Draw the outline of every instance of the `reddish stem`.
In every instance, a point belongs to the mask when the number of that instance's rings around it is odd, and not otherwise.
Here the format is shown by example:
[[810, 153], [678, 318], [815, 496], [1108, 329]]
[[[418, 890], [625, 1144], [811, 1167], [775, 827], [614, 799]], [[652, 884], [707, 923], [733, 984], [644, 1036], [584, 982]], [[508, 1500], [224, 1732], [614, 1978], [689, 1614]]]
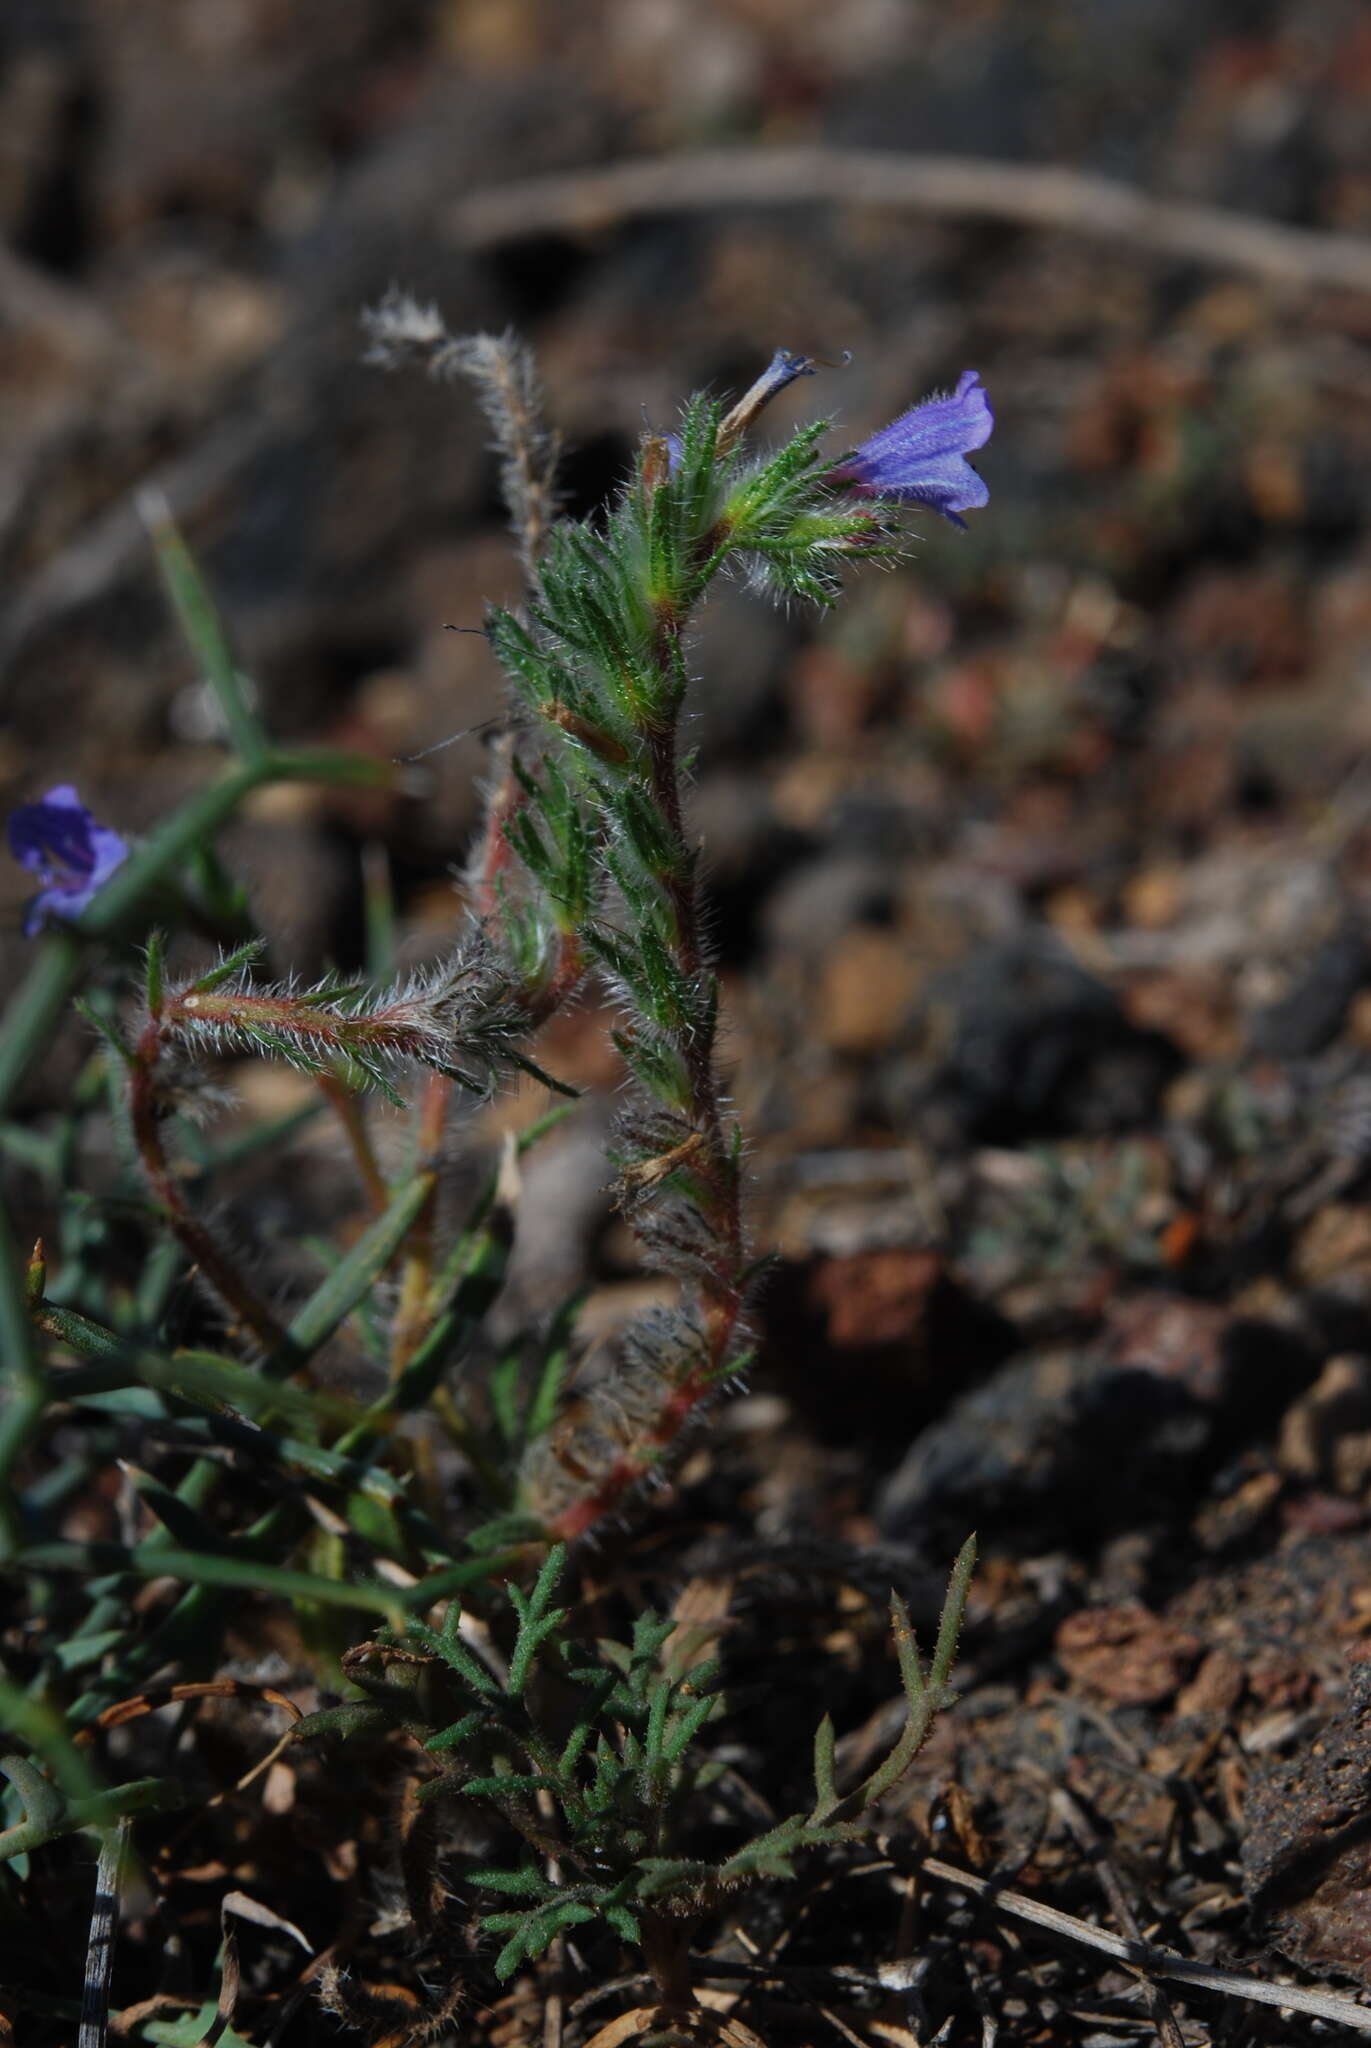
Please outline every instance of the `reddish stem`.
[[[400, 1297], [392, 1330], [390, 1367], [392, 1379], [398, 1377], [413, 1354], [431, 1318], [430, 1294], [434, 1262], [435, 1214], [437, 1187], [436, 1180], [411, 1229], [402, 1275]], [[420, 1109], [418, 1136], [419, 1164], [425, 1167], [436, 1167], [454, 1083], [445, 1075], [435, 1072], [428, 1074]]]
[[157, 1088], [156, 1067], [163, 1041], [160, 1020], [152, 1017], [139, 1038], [132, 1067], [130, 1105], [132, 1128], [143, 1169], [153, 1192], [176, 1236], [214, 1289], [261, 1343], [274, 1351], [285, 1342], [286, 1332], [202, 1222], [190, 1211], [180, 1182], [168, 1159], [162, 1141], [163, 1101]]
[[[700, 1141], [690, 1167], [708, 1191], [708, 1206], [720, 1243], [721, 1257], [699, 1280], [699, 1307], [705, 1335], [704, 1357], [666, 1393], [648, 1430], [633, 1450], [620, 1455], [589, 1491], [552, 1519], [550, 1532], [559, 1540], [573, 1540], [615, 1509], [681, 1432], [724, 1375], [743, 1309], [744, 1242], [737, 1170], [722, 1124], [715, 1067], [716, 1031], [713, 1025], [685, 1036], [681, 1049], [690, 1088], [689, 1122]], [[694, 858], [685, 838], [674, 723], [648, 734], [648, 761], [654, 800], [671, 833], [675, 856], [663, 884], [672, 912], [677, 963], [694, 980], [706, 972]], [[675, 673], [679, 624], [664, 615], [658, 631], [658, 657], [664, 674]]]
[[317, 1077], [319, 1088], [336, 1112], [346, 1134], [371, 1205], [378, 1214], [384, 1211], [389, 1202], [389, 1189], [377, 1161], [361, 1105], [356, 1094], [336, 1075], [322, 1074]]

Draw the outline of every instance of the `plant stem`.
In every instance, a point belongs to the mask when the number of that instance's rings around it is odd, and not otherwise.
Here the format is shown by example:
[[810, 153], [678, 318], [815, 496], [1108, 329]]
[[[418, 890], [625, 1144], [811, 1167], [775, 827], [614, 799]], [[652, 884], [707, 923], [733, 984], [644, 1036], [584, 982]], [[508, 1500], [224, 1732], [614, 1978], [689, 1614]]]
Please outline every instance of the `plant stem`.
[[47, 1381], [32, 1328], [23, 1270], [4, 1209], [0, 1209], [0, 1351], [10, 1375], [4, 1406], [0, 1410], [0, 1536], [5, 1554], [12, 1555], [21, 1540], [19, 1509], [10, 1489], [10, 1478], [42, 1416], [48, 1394]]
[[155, 1069], [161, 1046], [161, 1025], [155, 1017], [148, 1022], [138, 1042], [130, 1076], [130, 1114], [135, 1141], [147, 1180], [173, 1231], [211, 1285], [259, 1341], [274, 1351], [286, 1341], [286, 1332], [187, 1203], [183, 1189], [167, 1158], [160, 1131], [162, 1103], [156, 1083]]
[[[435, 1178], [433, 1188], [411, 1230], [402, 1271], [400, 1298], [392, 1330], [390, 1369], [392, 1383], [401, 1376], [432, 1318], [430, 1299], [434, 1265], [437, 1183]], [[418, 1165], [423, 1169], [436, 1169], [454, 1083], [446, 1076], [435, 1072], [428, 1074], [420, 1107], [417, 1137]]]
[[[558, 1540], [572, 1540], [615, 1509], [655, 1460], [675, 1443], [684, 1427], [725, 1373], [744, 1307], [745, 1248], [737, 1167], [721, 1117], [716, 1069], [716, 986], [706, 963], [694, 852], [686, 838], [677, 755], [676, 712], [645, 731], [646, 763], [654, 802], [667, 830], [671, 852], [659, 882], [670, 908], [674, 956], [684, 976], [698, 984], [708, 978], [711, 999], [706, 1007], [707, 1021], [683, 1034], [678, 1048], [691, 1090], [686, 1119], [700, 1141], [691, 1154], [690, 1169], [707, 1191], [702, 1206], [714, 1231], [717, 1253], [698, 1278], [698, 1297], [705, 1335], [705, 1356], [670, 1388], [640, 1444], [616, 1459], [589, 1490], [556, 1517], [550, 1531]], [[662, 615], [656, 637], [656, 655], [665, 701], [678, 706], [683, 673], [678, 619]]]
[[389, 1188], [379, 1166], [363, 1110], [357, 1095], [336, 1074], [322, 1074], [317, 1077], [320, 1090], [336, 1112], [351, 1147], [360, 1177], [372, 1206], [377, 1213], [384, 1211], [389, 1199]]
[[686, 1917], [669, 1915], [650, 1907], [643, 1911], [641, 1920], [643, 1955], [663, 2005], [675, 2008], [689, 2008], [696, 2003], [689, 1966], [689, 1946], [694, 1922]]

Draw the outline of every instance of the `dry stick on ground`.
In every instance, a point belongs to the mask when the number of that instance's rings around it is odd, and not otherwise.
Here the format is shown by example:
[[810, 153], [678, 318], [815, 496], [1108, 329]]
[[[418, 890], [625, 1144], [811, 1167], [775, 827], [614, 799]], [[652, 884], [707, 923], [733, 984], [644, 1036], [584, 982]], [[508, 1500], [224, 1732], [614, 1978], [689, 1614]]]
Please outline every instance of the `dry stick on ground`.
[[[1061, 1786], [1053, 1786], [1048, 1794], [1052, 1809], [1065, 1825], [1089, 1860], [1125, 1936], [1141, 1945], [1143, 1936], [1119, 1877], [1106, 1856], [1103, 1839], [1077, 1801]], [[1163, 2048], [1185, 2048], [1183, 2037], [1168, 1998], [1162, 1986], [1144, 1971], [1138, 1971], [1148, 2009]]]
[[1020, 1919], [1043, 1931], [1102, 1952], [1143, 1975], [1177, 1982], [1322, 2018], [1371, 2036], [1371, 2009], [1344, 1995], [1287, 1984], [1272, 1984], [1231, 1968], [1203, 1964], [1138, 1941], [1119, 1937], [1064, 1912], [932, 1857], [923, 1857], [917, 1867], [928, 1876], [986, 1900], [995, 1913]]
[[842, 205], [889, 208], [954, 219], [989, 219], [1061, 231], [1251, 274], [1298, 288], [1326, 287], [1371, 294], [1371, 244], [1359, 236], [1291, 227], [1224, 209], [1157, 197], [1105, 178], [1061, 166], [990, 162], [952, 156], [835, 149], [814, 145], [777, 149], [723, 149], [625, 161], [611, 166], [555, 173], [480, 191], [456, 203], [446, 218], [452, 233], [469, 249], [483, 249], [518, 234], [592, 229], [643, 214], [698, 212], [737, 207]]
[[120, 1891], [131, 1826], [127, 1819], [119, 1821], [104, 1837], [98, 1861], [95, 1894], [89, 1930], [77, 2048], [104, 2048], [109, 2028], [109, 2006], [115, 1930], [118, 1917]]

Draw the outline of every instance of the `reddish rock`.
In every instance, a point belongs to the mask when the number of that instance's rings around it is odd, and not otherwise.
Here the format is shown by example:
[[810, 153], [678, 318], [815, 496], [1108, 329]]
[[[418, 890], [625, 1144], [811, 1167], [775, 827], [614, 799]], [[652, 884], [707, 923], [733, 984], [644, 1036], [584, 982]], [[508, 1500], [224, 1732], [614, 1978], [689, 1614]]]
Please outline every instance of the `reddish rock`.
[[943, 1268], [940, 1256], [934, 1251], [892, 1247], [824, 1260], [811, 1275], [808, 1291], [812, 1302], [826, 1313], [828, 1341], [838, 1349], [911, 1340], [920, 1330], [931, 1292]]
[[1067, 1618], [1056, 1632], [1056, 1655], [1069, 1679], [1116, 1706], [1160, 1704], [1172, 1696], [1201, 1656], [1202, 1646], [1196, 1637], [1153, 1613], [1139, 1602], [1126, 1602], [1116, 1606], [1085, 1609]]

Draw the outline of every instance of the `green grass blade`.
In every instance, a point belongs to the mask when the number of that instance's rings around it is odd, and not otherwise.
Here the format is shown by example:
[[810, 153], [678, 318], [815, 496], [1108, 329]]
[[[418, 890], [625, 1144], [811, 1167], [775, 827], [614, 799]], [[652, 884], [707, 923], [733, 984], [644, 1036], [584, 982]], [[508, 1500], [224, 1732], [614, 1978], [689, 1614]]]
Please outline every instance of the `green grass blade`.
[[28, 1305], [24, 1269], [4, 1211], [0, 1209], [0, 1355], [8, 1369], [4, 1404], [0, 1411], [0, 1531], [7, 1554], [20, 1538], [18, 1514], [10, 1489], [10, 1477], [39, 1423], [47, 1397], [47, 1381], [38, 1353]]
[[56, 1543], [34, 1546], [22, 1555], [25, 1569], [68, 1571], [100, 1575], [115, 1572], [132, 1572], [143, 1578], [172, 1577], [191, 1585], [257, 1591], [380, 1615], [397, 1626], [414, 1588], [400, 1589], [374, 1581], [348, 1582], [240, 1556], [194, 1552], [168, 1547], [129, 1547], [114, 1543]]
[[273, 1378], [293, 1371], [319, 1349], [366, 1294], [392, 1260], [432, 1193], [435, 1177], [431, 1171], [419, 1173], [401, 1188], [386, 1210], [371, 1225], [290, 1322], [286, 1343], [266, 1363], [265, 1372]]
[[254, 713], [232, 655], [225, 629], [207, 586], [161, 492], [145, 491], [139, 498], [139, 508], [149, 534], [162, 578], [183, 633], [217, 700], [230, 743], [244, 762], [263, 760], [270, 750], [270, 739]]

